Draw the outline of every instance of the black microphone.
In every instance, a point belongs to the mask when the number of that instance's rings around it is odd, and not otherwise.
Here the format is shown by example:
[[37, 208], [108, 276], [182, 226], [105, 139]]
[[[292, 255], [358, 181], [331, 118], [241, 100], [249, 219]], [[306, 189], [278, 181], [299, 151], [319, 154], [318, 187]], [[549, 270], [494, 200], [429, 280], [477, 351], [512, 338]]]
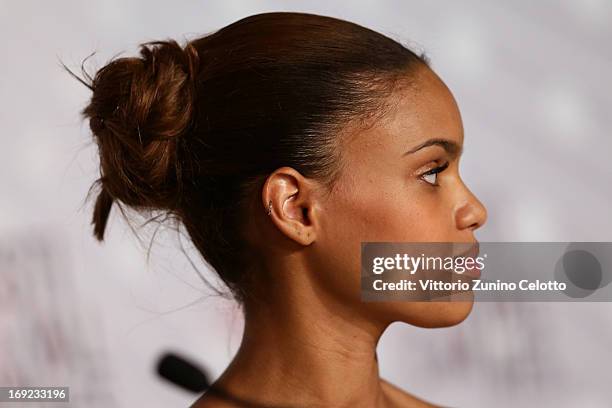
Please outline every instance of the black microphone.
[[168, 381], [184, 389], [194, 393], [200, 393], [205, 391], [210, 387], [211, 383], [208, 375], [205, 370], [190, 362], [184, 358], [174, 353], [166, 352], [158, 360], [156, 369], [159, 376]]

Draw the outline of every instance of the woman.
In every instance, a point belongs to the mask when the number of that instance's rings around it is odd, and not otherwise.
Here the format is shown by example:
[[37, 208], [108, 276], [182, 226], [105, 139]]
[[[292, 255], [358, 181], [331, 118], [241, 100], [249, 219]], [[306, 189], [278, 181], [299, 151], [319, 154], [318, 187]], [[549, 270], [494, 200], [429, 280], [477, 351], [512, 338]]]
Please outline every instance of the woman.
[[88, 119], [100, 152], [101, 174], [93, 221], [96, 238], [102, 240], [112, 202], [141, 210], [162, 210], [184, 224], [195, 245], [242, 305], [245, 317], [244, 338], [230, 366], [192, 407], [393, 407], [434, 406], [386, 382], [379, 375], [376, 353], [377, 342], [390, 323], [400, 321], [422, 327], [445, 327], [461, 323], [471, 311], [473, 302], [362, 302], [360, 298], [360, 243], [368, 241], [420, 242], [475, 242], [474, 231], [486, 222], [486, 210], [460, 179], [458, 165], [464, 138], [460, 114], [451, 92], [429, 66], [426, 58], [383, 35], [353, 23], [313, 14], [280, 12], [252, 15], [182, 46], [172, 40], [143, 44], [140, 57], [115, 59], [98, 71], [89, 85], [94, 94], [82, 114]]

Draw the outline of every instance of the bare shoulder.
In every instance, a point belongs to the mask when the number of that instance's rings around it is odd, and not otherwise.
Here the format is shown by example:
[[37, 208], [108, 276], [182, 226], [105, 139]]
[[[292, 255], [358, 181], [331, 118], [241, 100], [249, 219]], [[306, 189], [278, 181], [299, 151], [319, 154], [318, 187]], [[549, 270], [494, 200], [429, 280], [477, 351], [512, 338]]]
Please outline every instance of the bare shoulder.
[[245, 405], [240, 405], [236, 403], [225, 398], [221, 398], [221, 397], [215, 394], [209, 393], [205, 393], [188, 408], [241, 408]]
[[[410, 407], [421, 408], [442, 408], [442, 407], [432, 404], [406, 392], [397, 386], [384, 379], [381, 379], [381, 384], [387, 396], [393, 405], [402, 408]], [[253, 408], [247, 404], [241, 404], [234, 400], [229, 400], [220, 396], [215, 393], [205, 393], [196, 401], [189, 408]]]
[[401, 407], [414, 407], [441, 408], [439, 406], [432, 404], [413, 395], [412, 395], [386, 380], [381, 378], [381, 384], [389, 399], [390, 399], [394, 406]]

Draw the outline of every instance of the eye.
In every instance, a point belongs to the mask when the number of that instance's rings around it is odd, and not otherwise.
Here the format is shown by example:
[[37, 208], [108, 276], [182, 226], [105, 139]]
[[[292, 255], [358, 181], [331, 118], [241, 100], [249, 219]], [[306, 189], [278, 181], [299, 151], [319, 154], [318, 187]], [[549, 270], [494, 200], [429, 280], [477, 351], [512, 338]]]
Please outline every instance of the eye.
[[421, 175], [421, 178], [428, 183], [432, 185], [437, 186], [437, 175], [443, 171], [448, 167], [449, 163], [447, 161], [444, 165], [440, 166], [428, 171], [425, 173]]

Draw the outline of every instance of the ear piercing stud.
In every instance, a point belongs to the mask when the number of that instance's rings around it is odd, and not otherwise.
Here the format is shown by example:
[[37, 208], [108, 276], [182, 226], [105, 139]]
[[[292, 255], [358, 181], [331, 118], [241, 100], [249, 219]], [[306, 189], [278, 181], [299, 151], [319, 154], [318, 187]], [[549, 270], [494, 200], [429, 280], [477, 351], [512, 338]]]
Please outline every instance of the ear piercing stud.
[[272, 209], [272, 202], [270, 199], [267, 212], [267, 215], [271, 215]]

